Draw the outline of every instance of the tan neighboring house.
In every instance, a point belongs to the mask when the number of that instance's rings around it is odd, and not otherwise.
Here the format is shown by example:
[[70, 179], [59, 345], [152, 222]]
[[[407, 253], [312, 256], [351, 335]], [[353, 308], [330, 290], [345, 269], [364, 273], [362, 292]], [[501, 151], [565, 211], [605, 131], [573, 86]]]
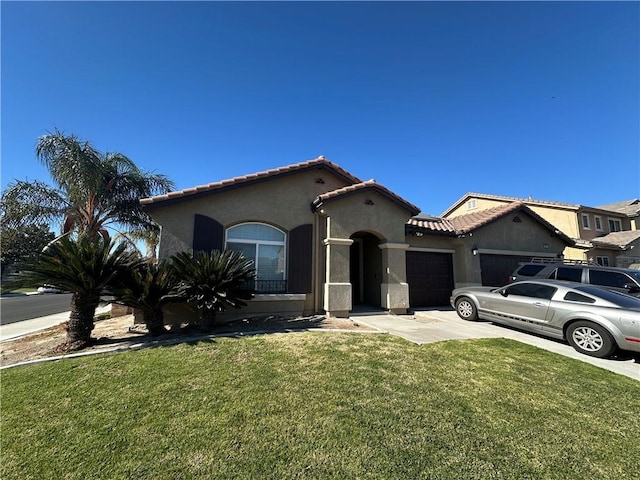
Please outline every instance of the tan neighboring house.
[[573, 244], [564, 249], [563, 255], [565, 259], [590, 261], [611, 266], [626, 266], [635, 262], [632, 253], [634, 246], [633, 241], [627, 242], [629, 236], [621, 235], [610, 235], [620, 232], [634, 230], [639, 226], [640, 203], [637, 199], [599, 207], [590, 207], [578, 204], [573, 204], [477, 193], [467, 193], [444, 212], [441, 217], [451, 219], [463, 215], [512, 203], [521, 203], [527, 206], [564, 234], [572, 239]]
[[[322, 313], [345, 318], [357, 305], [366, 305], [401, 314], [414, 307], [447, 305], [452, 289], [458, 286], [485, 283], [504, 284], [518, 260], [538, 256], [558, 257], [571, 240], [529, 207], [521, 203], [507, 205], [451, 220], [419, 216], [420, 209], [374, 180], [363, 181], [321, 156], [312, 160], [140, 200], [142, 205], [161, 227], [159, 258], [166, 258], [177, 252], [228, 248], [240, 251], [256, 262], [256, 296], [240, 314], [276, 312], [298, 314]], [[193, 314], [182, 304], [168, 308], [166, 319], [170, 324]]]

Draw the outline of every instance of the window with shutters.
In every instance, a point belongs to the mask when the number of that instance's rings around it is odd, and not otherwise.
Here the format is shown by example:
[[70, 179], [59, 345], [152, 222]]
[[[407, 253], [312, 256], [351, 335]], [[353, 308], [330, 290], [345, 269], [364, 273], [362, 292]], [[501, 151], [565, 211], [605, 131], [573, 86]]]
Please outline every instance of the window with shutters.
[[227, 229], [226, 234], [226, 249], [242, 252], [245, 257], [254, 261], [256, 272], [255, 289], [256, 293], [280, 293], [286, 291], [286, 233], [272, 226], [260, 223], [243, 223]]

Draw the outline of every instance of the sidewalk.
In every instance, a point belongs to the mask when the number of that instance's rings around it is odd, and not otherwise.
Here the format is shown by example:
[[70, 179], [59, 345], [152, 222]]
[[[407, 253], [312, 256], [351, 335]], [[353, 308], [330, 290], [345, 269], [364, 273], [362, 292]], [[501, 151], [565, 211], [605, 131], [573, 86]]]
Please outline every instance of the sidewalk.
[[482, 321], [471, 322], [460, 319], [453, 310], [437, 309], [426, 309], [415, 312], [414, 319], [407, 316], [399, 316], [384, 314], [357, 314], [352, 318], [362, 324], [405, 339], [418, 344], [424, 344], [448, 340], [457, 340], [483, 338], [507, 338], [519, 341], [558, 354], [588, 363], [599, 367], [640, 381], [640, 355], [635, 357], [631, 354], [624, 353], [617, 358], [601, 359], [579, 353], [564, 342], [520, 331], [488, 322]]
[[[68, 321], [70, 312], [61, 312], [63, 313], [54, 314], [37, 318], [12, 323], [5, 325], [0, 325], [0, 342], [12, 339], [32, 333]], [[96, 309], [96, 314], [99, 314], [109, 312], [111, 307], [110, 304], [108, 305], [101, 306]]]

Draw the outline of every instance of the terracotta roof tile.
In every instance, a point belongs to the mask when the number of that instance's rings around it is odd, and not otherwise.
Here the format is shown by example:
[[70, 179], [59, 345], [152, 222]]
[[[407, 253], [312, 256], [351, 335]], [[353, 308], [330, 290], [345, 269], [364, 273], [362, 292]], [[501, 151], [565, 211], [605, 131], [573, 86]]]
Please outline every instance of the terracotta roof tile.
[[162, 195], [141, 199], [140, 202], [143, 206], [150, 207], [156, 207], [167, 202], [173, 202], [182, 200], [194, 195], [200, 195], [222, 189], [234, 187], [288, 174], [314, 168], [327, 168], [351, 183], [360, 183], [361, 180], [324, 157], [320, 156], [315, 159], [277, 168], [250, 174], [220, 181], [188, 188]]
[[517, 202], [507, 204], [459, 216], [452, 218], [431, 217], [427, 218], [413, 217], [407, 223], [408, 226], [422, 230], [429, 230], [435, 233], [448, 233], [454, 235], [465, 235], [500, 218], [509, 213], [522, 210], [559, 236], [569, 245], [573, 244], [573, 240], [558, 230], [551, 224], [525, 205]]
[[374, 190], [390, 199], [407, 210], [413, 215], [415, 215], [420, 212], [419, 208], [372, 179], [367, 181], [354, 184], [319, 195], [313, 202], [313, 207], [316, 209], [320, 208], [325, 202], [341, 197], [353, 194], [360, 191], [367, 190]]

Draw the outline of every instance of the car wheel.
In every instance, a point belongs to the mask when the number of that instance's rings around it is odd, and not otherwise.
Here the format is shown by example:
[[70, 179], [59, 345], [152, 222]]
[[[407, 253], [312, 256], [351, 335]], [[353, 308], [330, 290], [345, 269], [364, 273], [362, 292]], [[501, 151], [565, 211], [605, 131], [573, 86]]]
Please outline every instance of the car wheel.
[[467, 297], [462, 297], [457, 300], [455, 304], [457, 313], [459, 317], [465, 320], [478, 320], [477, 310], [472, 300]]
[[608, 357], [616, 350], [617, 346], [608, 331], [602, 327], [594, 323], [587, 321], [579, 321], [570, 325], [567, 331], [567, 341], [578, 352], [595, 357], [602, 358]]

